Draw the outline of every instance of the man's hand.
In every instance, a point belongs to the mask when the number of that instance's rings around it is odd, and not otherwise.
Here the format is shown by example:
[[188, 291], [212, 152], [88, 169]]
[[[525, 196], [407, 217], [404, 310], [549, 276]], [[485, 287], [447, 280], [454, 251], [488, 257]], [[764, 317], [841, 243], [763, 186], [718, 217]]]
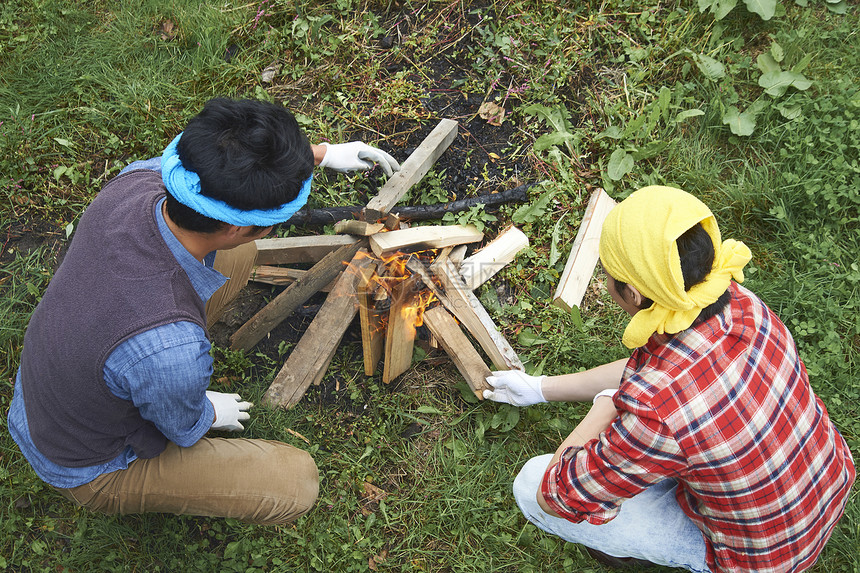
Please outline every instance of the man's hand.
[[356, 141], [342, 144], [321, 143], [328, 149], [319, 165], [341, 172], [360, 170], [371, 170], [375, 164], [379, 164], [389, 178], [396, 171], [400, 171], [400, 165], [393, 157], [384, 151], [361, 142]]
[[483, 390], [484, 398], [521, 407], [546, 402], [542, 389], [543, 376], [538, 377], [529, 375], [524, 372], [516, 370], [509, 370], [505, 371], [494, 371], [492, 376], [488, 376], [486, 380], [495, 390]]
[[215, 430], [238, 431], [244, 430], [244, 426], [239, 422], [249, 420], [251, 415], [247, 412], [253, 404], [242, 400], [239, 394], [230, 394], [211, 391], [206, 391], [206, 396], [214, 406], [215, 412], [215, 420], [210, 428]]

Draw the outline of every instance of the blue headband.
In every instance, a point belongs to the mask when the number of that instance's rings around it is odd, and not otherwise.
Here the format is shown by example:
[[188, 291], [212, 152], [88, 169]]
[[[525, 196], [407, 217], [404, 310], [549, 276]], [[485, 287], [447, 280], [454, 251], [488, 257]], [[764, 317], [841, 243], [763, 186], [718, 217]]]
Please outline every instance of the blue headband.
[[182, 133], [180, 132], [166, 148], [161, 159], [161, 169], [164, 185], [177, 200], [184, 205], [205, 216], [237, 226], [257, 226], [268, 227], [288, 220], [306, 203], [309, 195], [313, 176], [307, 178], [295, 199], [276, 208], [265, 210], [243, 210], [235, 208], [222, 201], [202, 194], [199, 175], [183, 168], [176, 149]]

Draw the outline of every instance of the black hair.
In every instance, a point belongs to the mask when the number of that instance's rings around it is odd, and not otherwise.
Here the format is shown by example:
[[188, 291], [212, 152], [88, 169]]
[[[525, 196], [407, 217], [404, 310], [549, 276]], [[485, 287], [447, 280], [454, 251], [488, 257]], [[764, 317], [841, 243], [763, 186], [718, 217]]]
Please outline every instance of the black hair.
[[[243, 210], [272, 209], [295, 199], [314, 166], [314, 159], [310, 144], [291, 112], [279, 105], [255, 100], [233, 100], [216, 97], [205, 104], [203, 110], [189, 121], [177, 145], [177, 152], [184, 168], [194, 172], [200, 177], [202, 195], [223, 201], [234, 208]], [[198, 232], [213, 232], [223, 227], [224, 223], [205, 216], [180, 203], [168, 192], [167, 197], [168, 216], [181, 228]]]
[[[682, 234], [676, 241], [679, 254], [685, 291], [689, 291], [694, 286], [704, 281], [713, 267], [715, 253], [711, 237], [699, 222], [691, 228]], [[694, 324], [699, 324], [721, 312], [730, 300], [730, 294], [727, 289], [715, 302], [701, 310]], [[652, 299], [644, 298], [639, 308], [647, 310], [653, 303]], [[620, 292], [627, 287], [627, 283], [615, 280], [615, 289]]]

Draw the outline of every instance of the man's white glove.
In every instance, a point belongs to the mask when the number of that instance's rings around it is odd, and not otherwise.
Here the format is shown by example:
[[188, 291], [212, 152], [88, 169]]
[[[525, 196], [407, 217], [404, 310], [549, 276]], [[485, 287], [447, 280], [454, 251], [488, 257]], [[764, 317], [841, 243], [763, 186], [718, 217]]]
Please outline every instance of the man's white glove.
[[392, 156], [380, 149], [372, 147], [359, 141], [340, 144], [321, 143], [327, 147], [326, 152], [320, 164], [321, 167], [326, 167], [341, 172], [360, 170], [371, 170], [375, 164], [379, 164], [389, 178], [396, 171], [400, 171], [400, 165]]
[[239, 422], [249, 420], [251, 415], [247, 412], [253, 404], [242, 400], [239, 394], [230, 394], [211, 391], [206, 391], [206, 396], [214, 406], [216, 418], [211, 427], [214, 430], [239, 431], [244, 430], [244, 426]]
[[494, 390], [483, 390], [484, 398], [521, 407], [541, 403], [547, 402], [542, 391], [543, 376], [532, 376], [517, 370], [509, 370], [505, 371], [494, 371], [491, 376], [486, 377], [486, 380]]

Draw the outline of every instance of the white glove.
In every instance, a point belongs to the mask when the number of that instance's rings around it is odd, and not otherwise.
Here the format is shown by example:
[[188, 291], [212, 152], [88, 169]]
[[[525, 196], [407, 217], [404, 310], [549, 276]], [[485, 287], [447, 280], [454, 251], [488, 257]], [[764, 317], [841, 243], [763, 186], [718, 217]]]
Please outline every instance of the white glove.
[[216, 418], [210, 429], [218, 430], [235, 431], [244, 430], [244, 426], [240, 422], [250, 419], [250, 415], [247, 411], [254, 405], [250, 402], [242, 401], [239, 394], [230, 394], [211, 391], [206, 391], [206, 396], [214, 406]]
[[400, 171], [400, 165], [392, 156], [380, 149], [372, 147], [359, 141], [340, 144], [321, 143], [327, 148], [319, 167], [327, 167], [336, 171], [345, 172], [359, 170], [371, 170], [375, 164], [379, 164], [389, 178], [396, 171]]
[[595, 395], [593, 399], [593, 405], [597, 403], [598, 398], [605, 396], [613, 398], [618, 391], [617, 387], [612, 389], [607, 389], [603, 390]]
[[495, 390], [483, 390], [484, 398], [521, 407], [541, 403], [547, 402], [541, 388], [544, 376], [535, 377], [518, 370], [508, 370], [506, 371], [494, 371], [491, 376], [486, 377], [486, 380]]

